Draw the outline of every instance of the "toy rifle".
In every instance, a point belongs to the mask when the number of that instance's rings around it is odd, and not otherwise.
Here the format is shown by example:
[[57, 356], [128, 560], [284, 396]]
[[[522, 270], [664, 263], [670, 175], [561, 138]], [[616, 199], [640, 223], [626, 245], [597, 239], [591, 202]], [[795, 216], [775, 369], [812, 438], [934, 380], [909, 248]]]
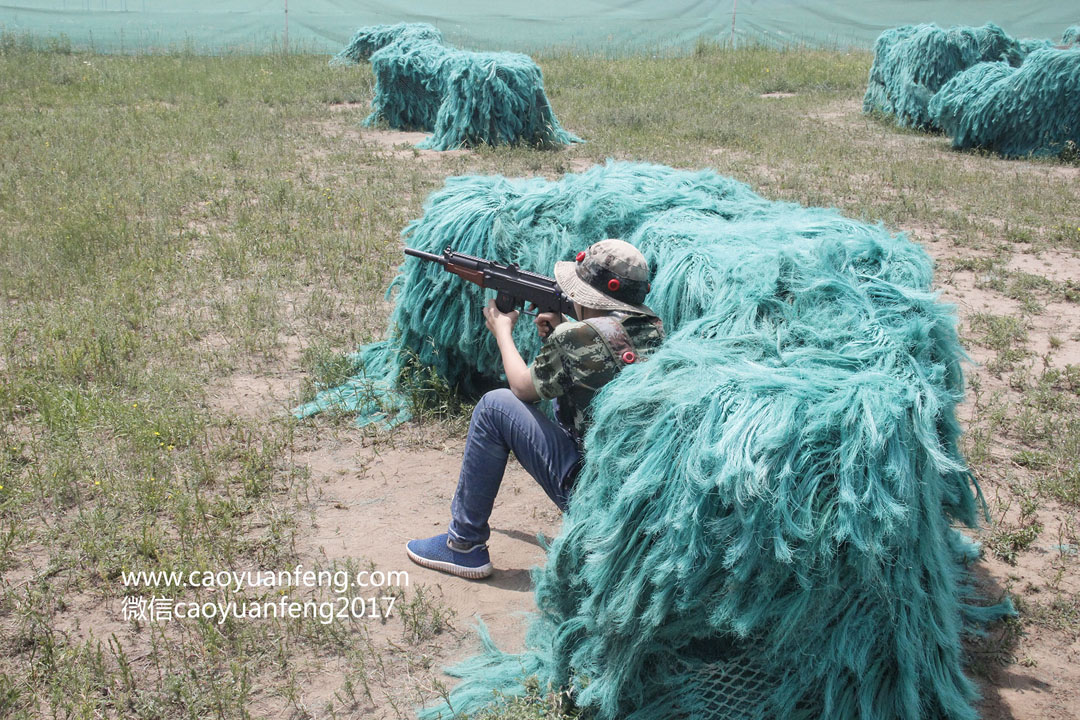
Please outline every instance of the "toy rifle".
[[497, 294], [495, 300], [496, 307], [505, 314], [517, 308], [524, 308], [525, 303], [532, 303], [538, 312], [556, 312], [576, 318], [572, 302], [562, 291], [553, 278], [522, 270], [515, 264], [503, 265], [487, 260], [455, 252], [448, 248], [440, 255], [405, 247], [405, 254], [442, 265], [445, 270], [481, 287], [495, 290]]

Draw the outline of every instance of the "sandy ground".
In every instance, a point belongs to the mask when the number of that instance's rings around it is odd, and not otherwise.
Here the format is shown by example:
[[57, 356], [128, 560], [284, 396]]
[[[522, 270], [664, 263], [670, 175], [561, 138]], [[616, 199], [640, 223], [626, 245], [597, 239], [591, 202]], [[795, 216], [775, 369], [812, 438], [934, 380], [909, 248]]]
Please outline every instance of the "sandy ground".
[[445, 532], [463, 446], [461, 439], [446, 439], [439, 448], [378, 448], [362, 443], [339, 441], [296, 456], [296, 462], [309, 465], [313, 485], [321, 496], [314, 523], [301, 545], [301, 555], [324, 556], [331, 560], [361, 556], [383, 571], [407, 571], [412, 582], [436, 587], [447, 604], [454, 608], [466, 628], [476, 620], [483, 621], [500, 647], [512, 651], [522, 649], [524, 612], [534, 609], [529, 571], [545, 559], [536, 534], [551, 538], [558, 532], [560, 514], [540, 488], [516, 463], [511, 463], [491, 519], [493, 534], [489, 545], [496, 571], [483, 582], [468, 581], [414, 565], [404, 554], [406, 541]]

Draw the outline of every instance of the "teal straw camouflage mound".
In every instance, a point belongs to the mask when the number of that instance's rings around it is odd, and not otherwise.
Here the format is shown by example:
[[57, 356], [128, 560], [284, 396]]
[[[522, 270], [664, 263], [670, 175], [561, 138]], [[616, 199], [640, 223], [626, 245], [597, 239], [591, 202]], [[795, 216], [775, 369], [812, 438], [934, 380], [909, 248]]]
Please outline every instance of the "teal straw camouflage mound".
[[555, 147], [583, 141], [561, 127], [547, 100], [540, 68], [528, 56], [515, 53], [483, 53], [464, 51], [445, 46], [437, 29], [427, 24], [400, 24], [362, 28], [332, 62], [347, 63], [369, 58], [375, 78], [375, 88], [371, 115], [364, 121], [367, 126], [383, 121], [395, 129], [428, 131], [434, 134], [418, 145], [422, 148], [444, 150], [481, 145], [524, 144], [541, 147]]
[[960, 119], [964, 112], [979, 103], [986, 89], [1011, 76], [1016, 69], [1006, 63], [996, 62], [994, 63], [981, 63], [959, 74], [943, 87], [944, 92], [936, 93], [927, 109], [932, 114], [936, 126], [943, 129], [947, 128], [946, 133], [953, 136], [954, 143], [964, 141], [956, 135]]
[[429, 41], [442, 44], [442, 34], [437, 28], [425, 23], [399, 23], [388, 25], [379, 25], [361, 28], [356, 32], [344, 49], [331, 59], [330, 64], [335, 65], [357, 64], [370, 59], [371, 55], [382, 48], [394, 43], [411, 44]]
[[436, 42], [423, 41], [415, 43], [389, 45], [375, 52], [370, 58], [375, 81], [371, 114], [362, 122], [366, 126], [374, 126], [381, 121], [395, 129], [431, 132], [435, 127], [440, 109], [446, 97], [446, 82], [449, 71], [449, 62], [453, 51]]
[[[585, 441], [586, 462], [544, 569], [536, 572], [538, 608], [522, 654], [505, 654], [492, 647], [455, 669], [465, 679], [443, 704], [423, 712], [428, 718], [479, 711], [539, 680], [541, 688], [569, 688], [577, 705], [601, 720], [689, 718], [974, 718], [975, 690], [964, 674], [961, 638], [966, 626], [1009, 612], [1008, 604], [980, 609], [970, 596], [965, 565], [977, 552], [951, 525], [976, 523], [977, 491], [958, 450], [955, 408], [963, 393], [955, 318], [930, 290], [932, 267], [926, 252], [905, 238], [827, 210], [767, 201], [739, 183], [711, 172], [691, 173], [658, 166], [613, 163], [556, 180], [452, 177], [404, 232], [410, 245], [433, 252], [446, 246], [542, 272], [599, 238], [619, 235], [644, 251], [654, 275], [648, 303], [662, 315], [670, 337], [648, 362], [629, 366], [593, 402], [595, 421]], [[393, 285], [397, 293], [390, 339], [369, 355], [371, 375], [394, 372], [402, 352], [415, 353], [459, 387], [477, 391], [499, 378], [498, 354], [480, 314], [483, 291], [410, 257]], [[537, 351], [536, 335], [520, 322], [516, 340], [527, 360]]]
[[[955, 446], [956, 369], [949, 358], [912, 358], [907, 349], [923, 344], [925, 357], [951, 339], [951, 318], [933, 309], [931, 297], [890, 284], [884, 272], [859, 284], [857, 266], [879, 264], [834, 248], [812, 248], [742, 261], [762, 271], [751, 313], [723, 302], [711, 315], [677, 332], [652, 359], [598, 397], [585, 468], [536, 588], [539, 617], [530, 631], [527, 662], [544, 685], [577, 687], [576, 702], [602, 718], [972, 718], [973, 689], [962, 673], [964, 543], [948, 526], [952, 520], [974, 521], [974, 496]], [[487, 667], [486, 678], [511, 676], [512, 659], [503, 668]], [[898, 301], [895, 313], [875, 314], [887, 301]], [[465, 710], [463, 697], [450, 696], [454, 709]], [[500, 691], [521, 692], [509, 681]]]
[[1080, 144], [1080, 46], [1067, 49], [1045, 48], [1031, 53], [1018, 69], [1003, 63], [986, 63], [978, 65], [956, 76], [936, 94], [928, 108], [935, 122], [952, 138], [953, 148], [980, 148], [995, 151], [1007, 156], [1058, 155]]
[[893, 28], [882, 33], [875, 44], [875, 54], [863, 103], [864, 112], [878, 111], [895, 117], [898, 124], [906, 127], [933, 128], [932, 118], [927, 109], [933, 95], [958, 73], [979, 63], [991, 61], [1003, 61], [1018, 67], [1027, 49], [990, 22], [981, 28], [957, 27], [945, 30], [933, 24]]
[[422, 149], [444, 150], [481, 145], [525, 144], [540, 147], [558, 147], [583, 141], [562, 128], [550, 106], [543, 88], [543, 78], [539, 66], [526, 55], [514, 53], [482, 53], [454, 51], [444, 66], [445, 82], [432, 136], [417, 145]]

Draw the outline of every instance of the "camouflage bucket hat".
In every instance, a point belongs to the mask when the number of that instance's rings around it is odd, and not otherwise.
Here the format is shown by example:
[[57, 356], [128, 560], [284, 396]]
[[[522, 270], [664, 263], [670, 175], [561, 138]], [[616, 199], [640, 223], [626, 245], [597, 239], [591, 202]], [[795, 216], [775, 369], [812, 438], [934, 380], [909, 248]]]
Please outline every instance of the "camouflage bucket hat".
[[606, 239], [593, 244], [586, 250], [578, 253], [575, 262], [556, 262], [554, 270], [555, 278], [559, 286], [568, 297], [582, 306], [602, 310], [619, 310], [655, 316], [654, 312], [643, 304], [650, 287], [648, 264], [640, 251], [625, 241], [617, 239]]

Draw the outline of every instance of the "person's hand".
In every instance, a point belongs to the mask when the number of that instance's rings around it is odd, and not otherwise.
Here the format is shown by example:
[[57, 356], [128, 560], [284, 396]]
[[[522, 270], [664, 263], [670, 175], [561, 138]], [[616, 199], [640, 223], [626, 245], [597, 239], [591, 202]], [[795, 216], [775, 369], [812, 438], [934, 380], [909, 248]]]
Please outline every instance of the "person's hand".
[[545, 339], [552, 333], [556, 326], [563, 322], [563, 317], [561, 313], [553, 312], [547, 312], [543, 313], [538, 313], [534, 319], [534, 323], [540, 337]]
[[485, 318], [486, 327], [496, 336], [504, 332], [508, 334], [511, 332], [519, 316], [519, 312], [515, 310], [508, 313], [503, 313], [496, 307], [494, 299], [490, 299], [483, 311]]

